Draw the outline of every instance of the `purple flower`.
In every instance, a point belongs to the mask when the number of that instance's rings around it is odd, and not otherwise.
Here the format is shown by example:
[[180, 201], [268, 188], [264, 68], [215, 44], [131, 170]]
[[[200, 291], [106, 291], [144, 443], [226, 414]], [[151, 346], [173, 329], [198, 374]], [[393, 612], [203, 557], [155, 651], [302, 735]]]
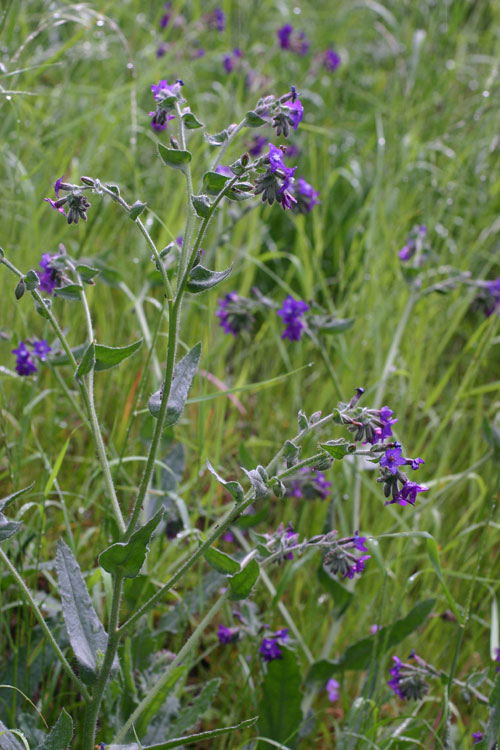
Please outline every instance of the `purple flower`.
[[417, 493], [428, 491], [429, 488], [411, 481], [407, 481], [402, 487], [401, 489], [393, 499], [385, 503], [386, 505], [396, 503], [398, 503], [403, 506], [409, 504], [414, 505], [416, 500]]
[[402, 663], [400, 659], [396, 656], [393, 656], [394, 666], [390, 669], [390, 673], [393, 678], [387, 682], [388, 686], [394, 691], [396, 695], [402, 699], [404, 699], [404, 697], [400, 687], [400, 675]]
[[303, 118], [303, 107], [300, 99], [296, 98], [295, 100], [290, 100], [284, 103], [283, 106], [290, 110], [290, 118], [292, 122], [293, 129], [296, 130], [299, 124]]
[[170, 14], [163, 14], [160, 20], [160, 28], [164, 30], [167, 26], [170, 20]]
[[248, 153], [253, 156], [260, 156], [263, 150], [268, 143], [267, 139], [263, 136], [256, 135], [248, 148]]
[[319, 194], [306, 180], [300, 177], [297, 184], [297, 191], [300, 203], [300, 204], [304, 206], [304, 210], [307, 214], [312, 210], [314, 206], [320, 203], [318, 198]]
[[330, 48], [323, 53], [322, 58], [323, 66], [329, 71], [333, 72], [339, 67], [341, 63], [341, 59], [337, 52], [332, 48]]
[[500, 310], [500, 277], [496, 279], [486, 282], [486, 287], [488, 298], [486, 305], [485, 313], [487, 317], [491, 316], [495, 311]]
[[296, 300], [290, 295], [284, 300], [282, 308], [278, 312], [286, 326], [281, 338], [283, 339], [287, 338], [292, 341], [299, 341], [302, 331], [305, 325], [299, 318], [310, 308], [307, 304], [300, 300]]
[[40, 340], [34, 342], [33, 347], [33, 352], [34, 356], [38, 357], [41, 361], [45, 361], [48, 353], [51, 351], [51, 347], [48, 344], [46, 340]]
[[414, 247], [410, 244], [408, 244], [403, 246], [401, 250], [397, 253], [401, 261], [405, 262], [409, 260], [410, 260], [413, 255]]
[[167, 47], [166, 43], [162, 42], [158, 47], [156, 51], [156, 55], [158, 59], [164, 56], [166, 52], [167, 48]]
[[372, 558], [370, 555], [364, 555], [356, 561], [352, 570], [352, 575], [347, 574], [349, 578], [352, 578], [354, 574], [360, 574], [365, 571], [365, 561]]
[[310, 47], [310, 43], [305, 33], [300, 31], [297, 36], [296, 46], [296, 51], [301, 55], [306, 55], [309, 51]]
[[380, 627], [376, 624], [373, 624], [370, 628], [370, 633], [373, 635], [375, 635], [377, 632], [379, 628]]
[[220, 645], [225, 645], [229, 644], [237, 640], [239, 636], [239, 632], [238, 628], [226, 628], [223, 624], [219, 624], [217, 633]]
[[358, 550], [363, 552], [364, 551], [368, 551], [368, 550], [364, 543], [368, 540], [366, 539], [368, 538], [359, 536], [359, 532], [360, 531], [356, 530], [353, 539], [354, 547]]
[[227, 531], [221, 536], [221, 540], [226, 542], [229, 543], [233, 543], [235, 542], [235, 538], [232, 532], [231, 531]]
[[64, 174], [54, 183], [54, 190], [57, 198], [59, 199], [59, 191], [61, 184], [63, 181]]
[[170, 96], [173, 96], [177, 97], [180, 93], [182, 83], [179, 79], [173, 84], [169, 85], [167, 79], [161, 79], [157, 85], [153, 84], [151, 86], [151, 90], [153, 94], [156, 101], [160, 102], [164, 99]]
[[326, 480], [325, 473], [316, 470], [316, 474], [313, 483], [314, 487], [322, 499], [326, 499], [331, 493], [331, 489], [332, 483]]
[[424, 464], [425, 462], [422, 458], [418, 457], [415, 459], [410, 459], [411, 463], [411, 468], [414, 470], [418, 470], [420, 464]]
[[48, 253], [42, 253], [42, 259], [39, 264], [43, 270], [43, 273], [37, 272], [41, 290], [49, 294], [53, 293], [54, 289], [61, 285], [62, 279], [62, 271], [56, 265], [52, 265], [52, 261], [58, 258], [58, 255], [52, 255]]
[[335, 702], [339, 699], [340, 695], [339, 689], [340, 687], [339, 683], [334, 679], [330, 678], [326, 684], [326, 689], [330, 702]]
[[289, 49], [291, 45], [290, 42], [290, 38], [293, 32], [293, 26], [290, 24], [285, 24], [284, 26], [277, 30], [277, 34], [279, 45], [282, 49]]
[[387, 449], [384, 455], [380, 461], [380, 466], [386, 467], [391, 473], [395, 475], [398, 471], [398, 466], [406, 465], [406, 459], [402, 455], [401, 448], [397, 447]]
[[268, 157], [270, 164], [270, 170], [273, 174], [279, 169], [283, 170], [287, 169], [284, 163], [283, 158], [283, 152], [278, 148], [271, 143], [268, 143], [269, 149], [269, 153]]
[[20, 341], [17, 349], [11, 350], [16, 356], [16, 363], [15, 367], [16, 371], [19, 375], [26, 376], [36, 373], [37, 369], [31, 358], [31, 354], [27, 348], [24, 341]]
[[175, 115], [170, 114], [160, 108], [154, 112], [149, 112], [149, 116], [152, 117], [151, 125], [153, 129], [158, 132], [163, 131], [167, 128], [167, 124], [169, 120], [175, 119]]
[[214, 18], [217, 30], [220, 32], [224, 31], [225, 25], [225, 15], [220, 7], [216, 7], [214, 11]]
[[472, 735], [473, 741], [474, 739], [474, 744], [478, 744], [479, 743], [483, 740], [483, 733], [479, 731], [478, 732], [474, 732]]
[[259, 652], [264, 662], [270, 662], [276, 659], [282, 659], [282, 654], [281, 645], [288, 640], [288, 629], [285, 628], [277, 631], [268, 638], [264, 638], [259, 649]]
[[[496, 648], [496, 654], [495, 661], [498, 663], [500, 663], [500, 648]], [[496, 671], [496, 672], [500, 672], [500, 666], [497, 666]]]
[[225, 176], [232, 178], [234, 177], [234, 173], [231, 171], [230, 167], [222, 165], [219, 164], [216, 168], [216, 172]]
[[64, 174], [54, 184], [54, 189], [56, 196], [56, 201], [49, 198], [43, 199], [50, 204], [52, 208], [53, 208], [64, 215], [66, 215], [64, 210], [62, 206], [66, 202], [66, 198], [60, 198], [59, 193], [60, 187], [63, 181]]
[[287, 191], [293, 190], [294, 179], [294, 175], [297, 167], [289, 168], [285, 167], [283, 171], [285, 176], [283, 182], [283, 183], [278, 192], [279, 195], [283, 195]]
[[223, 65], [225, 70], [228, 74], [231, 73], [234, 67], [234, 63], [233, 58], [229, 55], [225, 55], [223, 58]]

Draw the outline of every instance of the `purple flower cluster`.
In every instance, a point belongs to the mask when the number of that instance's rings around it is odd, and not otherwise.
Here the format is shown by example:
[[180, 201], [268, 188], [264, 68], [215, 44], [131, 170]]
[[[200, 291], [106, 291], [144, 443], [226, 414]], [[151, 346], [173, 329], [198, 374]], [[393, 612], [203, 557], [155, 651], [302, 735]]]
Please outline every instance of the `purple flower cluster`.
[[[384, 491], [387, 498], [392, 494], [392, 498], [386, 502], [386, 505], [391, 504], [398, 503], [403, 506], [410, 504], [414, 505], [418, 493], [428, 491], [427, 487], [409, 480], [399, 467], [404, 466], [410, 466], [412, 470], [418, 470], [419, 466], [424, 463], [423, 459], [419, 457], [414, 459], [404, 457], [402, 454], [401, 445], [396, 442], [393, 447], [387, 449], [380, 460], [380, 465], [382, 474], [378, 481], [384, 482]], [[401, 489], [398, 488], [398, 481], [401, 482]]]
[[[73, 189], [70, 185], [65, 184], [61, 176], [54, 184], [54, 188], [56, 196], [56, 200], [45, 198], [44, 200], [49, 203], [51, 207], [67, 217], [67, 224], [78, 224], [80, 217], [83, 221], [87, 221], [87, 217], [86, 212], [91, 205], [87, 198], [78, 190]], [[59, 190], [66, 190], [71, 191], [67, 196], [59, 197]], [[67, 215], [63, 207], [66, 204], [68, 208]]]
[[165, 130], [169, 121], [176, 117], [171, 112], [176, 100], [181, 100], [181, 89], [183, 82], [179, 79], [173, 84], [168, 84], [167, 79], [161, 79], [158, 84], [151, 84], [151, 90], [157, 103], [155, 111], [149, 112], [149, 116], [152, 117], [151, 126], [157, 132]]
[[305, 326], [304, 322], [300, 319], [305, 312], [309, 310], [309, 306], [301, 300], [296, 300], [289, 294], [284, 301], [282, 307], [278, 312], [286, 326], [281, 337], [283, 339], [287, 338], [291, 341], [296, 341], [300, 340], [302, 332]]
[[289, 494], [292, 497], [299, 498], [314, 499], [319, 497], [323, 500], [328, 498], [331, 494], [332, 483], [327, 480], [325, 474], [320, 471], [315, 471], [308, 467], [302, 467], [299, 471], [297, 476], [293, 481]]
[[33, 352], [30, 352], [26, 345], [26, 342], [20, 341], [17, 349], [13, 349], [12, 353], [16, 355], [16, 363], [15, 368], [18, 374], [24, 376], [28, 376], [35, 373], [37, 369], [32, 357], [45, 361], [47, 356], [51, 349], [46, 340], [33, 341]]
[[226, 17], [223, 11], [220, 7], [216, 7], [213, 12], [207, 16], [207, 22], [208, 26], [215, 29], [219, 32], [223, 32], [225, 28], [226, 24]]
[[235, 338], [242, 331], [251, 329], [254, 324], [254, 318], [252, 314], [255, 305], [251, 300], [241, 297], [235, 292], [230, 292], [223, 298], [218, 300], [218, 309], [216, 314], [219, 320], [224, 333], [233, 335]]
[[52, 294], [56, 288], [62, 285], [63, 279], [63, 271], [57, 261], [61, 256], [56, 254], [42, 253], [42, 259], [39, 264], [41, 267], [43, 272], [41, 273], [37, 271], [41, 290], [49, 294]]
[[365, 545], [366, 537], [359, 536], [359, 532], [357, 530], [353, 537], [342, 539], [326, 553], [324, 560], [324, 565], [332, 574], [336, 574], [343, 578], [352, 580], [356, 574], [360, 575], [365, 569], [365, 564], [366, 560], [370, 559], [371, 555], [363, 555], [358, 558], [348, 550], [353, 548], [359, 551], [368, 551]]
[[227, 645], [231, 643], [236, 642], [239, 638], [239, 629], [234, 627], [228, 628], [222, 624], [219, 624], [217, 633], [220, 646], [221, 645]]
[[337, 52], [332, 48], [330, 48], [323, 52], [321, 57], [324, 68], [329, 71], [333, 72], [340, 66], [341, 62], [341, 58]]
[[387, 683], [397, 696], [406, 701], [413, 699], [418, 700], [424, 697], [428, 691], [428, 686], [423, 675], [423, 670], [427, 668], [425, 662], [412, 651], [409, 658], [418, 661], [416, 666], [404, 663], [396, 656], [393, 656], [394, 665], [390, 670], [391, 678]]
[[270, 635], [269, 637], [263, 639], [260, 647], [259, 652], [263, 661], [269, 663], [276, 659], [282, 659], [282, 652], [281, 648], [289, 639], [287, 628], [283, 628]]
[[286, 24], [277, 30], [278, 43], [281, 49], [286, 49], [300, 55], [306, 55], [309, 51], [310, 47], [310, 43], [305, 33], [303, 32], [296, 32], [291, 24]]
[[486, 304], [485, 313], [487, 317], [491, 316], [495, 312], [500, 312], [500, 277], [496, 279], [491, 281], [487, 281], [486, 284], [487, 297]]
[[297, 202], [294, 208], [298, 213], [310, 213], [314, 207], [320, 203], [319, 198], [319, 192], [315, 190], [306, 180], [299, 176], [298, 182], [293, 187], [293, 193], [297, 200]]
[[165, 2], [164, 7], [164, 8], [166, 12], [161, 16], [160, 23], [160, 29], [163, 29], [162, 30], [166, 28], [170, 20], [171, 16], [171, 2]]
[[472, 736], [474, 743], [474, 744], [478, 744], [482, 741], [484, 736], [482, 732], [478, 731], [473, 733]]

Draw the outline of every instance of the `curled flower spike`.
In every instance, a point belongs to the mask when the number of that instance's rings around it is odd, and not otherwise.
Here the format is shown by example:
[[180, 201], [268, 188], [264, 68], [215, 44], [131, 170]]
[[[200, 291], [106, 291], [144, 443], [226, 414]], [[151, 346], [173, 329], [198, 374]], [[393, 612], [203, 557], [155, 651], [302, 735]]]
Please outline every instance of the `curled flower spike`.
[[366, 543], [367, 539], [368, 538], [359, 536], [359, 532], [357, 529], [353, 538], [354, 547], [358, 550], [361, 551], [368, 551], [367, 547], [365, 545], [365, 541]]
[[[415, 666], [403, 663], [397, 656], [393, 656], [394, 666], [389, 670], [392, 677], [387, 684], [394, 691], [397, 696], [406, 701], [411, 700], [418, 700], [422, 698], [427, 694], [429, 687], [422, 674], [421, 666]], [[409, 658], [417, 658], [413, 651]], [[422, 660], [418, 660], [423, 664], [426, 665]]]

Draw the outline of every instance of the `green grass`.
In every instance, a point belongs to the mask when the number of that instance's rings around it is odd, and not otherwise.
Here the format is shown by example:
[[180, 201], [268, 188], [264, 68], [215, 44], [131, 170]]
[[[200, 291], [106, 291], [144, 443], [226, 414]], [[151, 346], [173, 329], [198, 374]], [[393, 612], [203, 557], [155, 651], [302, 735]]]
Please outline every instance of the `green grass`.
[[[118, 183], [126, 200], [147, 200], [151, 233], [161, 248], [183, 231], [185, 202], [182, 175], [165, 169], [155, 153], [158, 139], [149, 126], [150, 84], [182, 76], [190, 106], [212, 133], [243, 117], [261, 91], [246, 89], [243, 74], [223, 74], [221, 56], [238, 45], [264, 80], [260, 88], [280, 94], [296, 84], [307, 113], [293, 140], [301, 150], [297, 171], [321, 192], [321, 203], [309, 217], [293, 217], [276, 207], [255, 207], [236, 220], [222, 212], [204, 241], [207, 263], [219, 269], [234, 263], [234, 273], [219, 291], [191, 299], [182, 319], [181, 349], [203, 341], [202, 369], [237, 391], [243, 414], [225, 397], [196, 401], [217, 390], [207, 377], [197, 377], [177, 438], [186, 446], [187, 466], [179, 490], [194, 529], [207, 529], [227, 499], [204, 469], [207, 458], [223, 475], [240, 478], [248, 456], [265, 464], [286, 438], [295, 435], [297, 410], [329, 412], [339, 400], [333, 370], [345, 398], [364, 385], [366, 406], [373, 403], [397, 327], [411, 296], [396, 255], [413, 223], [426, 223], [435, 257], [433, 270], [452, 266], [479, 279], [499, 275], [500, 148], [498, 130], [500, 1], [303, 2], [295, 16], [292, 3], [222, 3], [229, 20], [225, 33], [193, 30], [205, 6], [198, 2], [178, 5], [189, 25], [166, 35], [172, 46], [162, 60], [155, 57], [161, 11], [132, 0], [121, 3], [9, 3], [2, 20], [0, 153], [1, 243], [10, 259], [24, 270], [37, 266], [42, 252], [54, 252], [62, 241], [72, 256], [96, 257], [118, 271], [121, 280], [142, 303], [150, 336], [160, 322], [155, 354], [162, 363], [166, 339], [162, 295], [144, 240], [115, 204], [93, 197], [88, 223], [70, 228], [43, 200], [60, 174], [75, 181], [83, 174]], [[397, 651], [402, 657], [412, 648], [440, 670], [449, 671], [461, 631], [456, 622], [440, 616], [451, 607], [418, 531], [430, 533], [437, 542], [443, 579], [458, 611], [467, 614], [455, 670], [458, 678], [485, 667], [493, 679], [490, 652], [491, 609], [498, 592], [498, 493], [498, 470], [483, 432], [483, 418], [493, 421], [498, 410], [499, 321], [496, 315], [486, 319], [472, 304], [474, 291], [464, 286], [445, 295], [427, 295], [412, 307], [380, 399], [398, 415], [397, 434], [409, 455], [425, 457], [420, 478], [432, 488], [414, 508], [386, 507], [374, 476], [343, 461], [328, 473], [334, 484], [334, 503], [273, 500], [261, 532], [290, 519], [302, 536], [313, 536], [331, 525], [347, 536], [357, 528], [373, 537], [372, 559], [355, 587], [355, 601], [340, 619], [316, 578], [319, 556], [307, 555], [268, 573], [301, 636], [297, 649], [305, 672], [308, 655], [335, 658], [377, 623], [386, 624], [407, 613], [418, 600], [435, 597], [434, 617]], [[46, 370], [35, 381], [0, 375], [0, 483], [4, 495], [36, 481], [23, 517], [24, 531], [7, 545], [30, 586], [58, 606], [52, 561], [58, 536], [71, 534], [83, 569], [91, 569], [115, 530], [88, 431], [59, 387], [58, 376], [76, 397], [69, 369]], [[364, 672], [345, 671], [339, 703], [331, 707], [323, 690], [310, 698], [317, 729], [302, 747], [406, 747], [404, 721], [415, 708], [393, 700], [386, 687], [388, 660], [377, 665], [369, 686]], [[139, 480], [152, 422], [141, 411], [160, 381], [151, 370], [143, 375], [147, 348], [115, 370], [96, 375], [98, 408], [111, 458], [128, 457], [114, 476], [126, 507]], [[279, 301], [289, 292], [356, 321], [352, 330], [324, 341], [323, 358], [311, 342], [282, 342], [280, 320], [270, 314], [253, 338], [234, 340], [223, 335], [215, 315], [217, 296], [234, 289], [245, 296], [254, 285]], [[68, 684], [58, 670], [48, 671], [52, 656], [4, 570], [2, 582], [2, 682], [22, 689], [52, 726], [62, 706], [68, 707]], [[184, 690], [187, 697], [202, 679], [221, 675], [223, 684], [202, 728], [235, 723], [258, 713], [260, 676], [257, 642], [219, 648], [213, 627], [204, 638]], [[122, 346], [143, 334], [132, 301], [119, 287], [98, 283], [89, 293], [99, 343]], [[26, 297], [15, 302], [13, 276], [2, 272], [0, 362], [13, 369], [13, 343], [30, 335], [52, 337]], [[444, 686], [434, 683], [411, 728], [414, 746], [443, 747]], [[488, 712], [475, 701], [467, 703], [456, 688], [451, 695], [456, 748], [467, 748]], [[187, 549], [188, 541], [155, 542], [147, 564], [153, 582], [165, 580]], [[364, 689], [379, 708], [363, 725], [369, 740], [339, 740], [354, 700]], [[312, 38], [312, 54], [304, 59], [277, 50], [274, 30], [288, 20]], [[33, 709], [13, 691], [0, 688], [3, 722], [43, 729]], [[84, 339], [84, 320], [78, 305], [55, 299], [54, 307], [75, 346]], [[276, 628], [285, 626], [277, 597], [261, 583], [255, 598], [266, 621]], [[308, 69], [313, 54], [333, 41], [344, 64], [334, 74]], [[151, 634], [159, 648], [177, 651], [198, 616], [197, 611], [174, 633]], [[209, 165], [200, 131], [190, 139], [196, 182]], [[97, 610], [104, 615], [107, 578], [97, 568], [88, 581]], [[154, 584], [131, 583], [123, 604], [125, 616]], [[69, 448], [50, 493], [42, 491], [67, 438]], [[255, 731], [219, 739], [217, 748], [242, 747]], [[241, 156], [253, 131], [246, 131], [225, 162]], [[199, 37], [206, 57], [192, 60], [193, 40]], [[145, 668], [141, 646], [133, 643], [135, 665]], [[207, 570], [201, 564], [189, 581], [192, 587]], [[267, 380], [294, 373], [265, 387]], [[229, 606], [222, 621], [231, 623]]]

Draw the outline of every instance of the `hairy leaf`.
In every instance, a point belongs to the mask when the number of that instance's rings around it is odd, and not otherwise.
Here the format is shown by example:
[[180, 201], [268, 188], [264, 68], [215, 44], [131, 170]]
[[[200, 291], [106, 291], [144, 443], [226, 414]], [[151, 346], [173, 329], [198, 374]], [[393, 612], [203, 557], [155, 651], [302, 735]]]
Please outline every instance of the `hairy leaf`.
[[256, 559], [252, 558], [242, 570], [234, 575], [227, 578], [230, 590], [229, 599], [233, 601], [239, 601], [248, 597], [259, 576], [259, 565]]
[[217, 271], [208, 269], [201, 265], [196, 265], [191, 271], [186, 287], [189, 292], [194, 293], [200, 293], [210, 289], [218, 284], [228, 277], [232, 270], [232, 265], [223, 271]]
[[187, 150], [173, 149], [169, 149], [160, 143], [158, 146], [159, 153], [165, 165], [185, 172], [185, 166], [191, 161], [192, 157], [191, 153]]
[[138, 575], [146, 558], [149, 548], [148, 544], [154, 531], [162, 519], [164, 512], [164, 508], [161, 508], [150, 521], [133, 533], [129, 541], [125, 543], [118, 542], [112, 545], [102, 552], [99, 557], [99, 564], [108, 572], [112, 574], [121, 571], [125, 578], [133, 578]]
[[71, 742], [73, 734], [73, 722], [70, 716], [63, 707], [56, 723], [42, 743], [38, 746], [37, 750], [63, 750], [69, 746]]
[[[167, 403], [166, 426], [171, 426], [175, 424], [182, 414], [193, 378], [198, 368], [201, 355], [201, 344], [198, 343], [179, 361], [175, 367], [170, 392]], [[152, 416], [157, 417], [160, 411], [162, 395], [162, 390], [159, 390], [151, 396], [148, 403], [148, 407]]]
[[[294, 748], [297, 743], [297, 731], [302, 721], [302, 715], [301, 704], [302, 700], [301, 683], [301, 675], [296, 655], [286, 648], [282, 648], [282, 658], [273, 660], [268, 666], [262, 688], [262, 697], [259, 707], [259, 731], [262, 737], [268, 738], [278, 742], [285, 743], [287, 747]], [[269, 746], [263, 741], [259, 746], [259, 750], [263, 750]]]
[[240, 572], [240, 564], [227, 554], [213, 547], [209, 547], [204, 554], [205, 558], [211, 567], [212, 567], [220, 573], [227, 574], [234, 574]]
[[241, 502], [244, 498], [244, 492], [242, 487], [238, 481], [232, 480], [227, 481], [222, 478], [216, 471], [209, 461], [207, 459], [207, 467], [208, 469], [222, 486], [229, 492], [237, 502]]

